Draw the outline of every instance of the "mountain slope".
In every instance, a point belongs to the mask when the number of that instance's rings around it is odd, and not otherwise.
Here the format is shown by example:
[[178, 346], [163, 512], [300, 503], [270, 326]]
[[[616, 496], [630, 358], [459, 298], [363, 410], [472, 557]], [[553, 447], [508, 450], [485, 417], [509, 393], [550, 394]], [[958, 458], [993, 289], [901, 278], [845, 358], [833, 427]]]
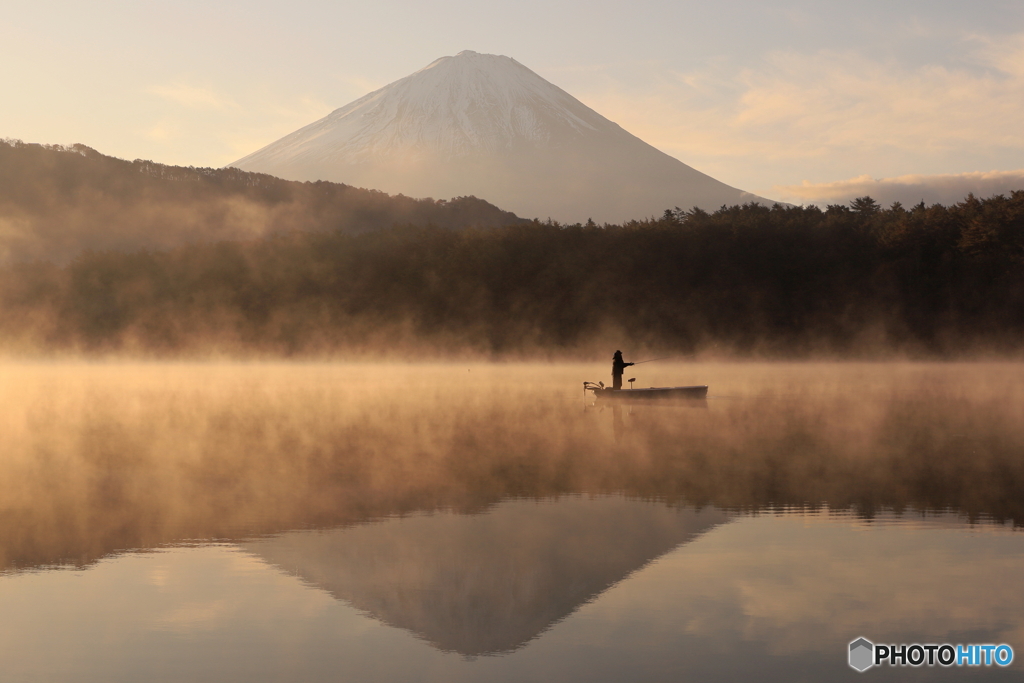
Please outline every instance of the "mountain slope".
[[404, 224], [433, 225], [446, 228], [505, 226], [522, 220], [472, 196], [445, 202], [417, 200], [331, 183], [300, 183], [233, 169], [183, 168], [139, 160], [131, 162], [106, 156], [83, 145], [55, 147], [0, 140], [0, 263], [37, 259], [67, 261], [85, 250], [117, 250], [164, 249], [191, 243], [258, 238], [281, 232], [337, 230], [359, 232]]
[[423, 69], [362, 98], [230, 165], [294, 180], [322, 179], [416, 196], [448, 197], [474, 194], [525, 216], [578, 222], [591, 216], [600, 222], [615, 222], [658, 214], [671, 207], [715, 209], [724, 204], [769, 201], [728, 186], [651, 147], [511, 58], [465, 51], [453, 57], [443, 57]]

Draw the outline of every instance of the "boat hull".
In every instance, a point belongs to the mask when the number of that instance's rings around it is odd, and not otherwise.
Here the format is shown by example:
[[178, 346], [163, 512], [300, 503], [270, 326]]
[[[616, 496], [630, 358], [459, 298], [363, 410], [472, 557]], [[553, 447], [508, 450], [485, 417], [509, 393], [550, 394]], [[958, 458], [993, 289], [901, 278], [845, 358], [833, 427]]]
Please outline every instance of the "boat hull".
[[601, 400], [630, 400], [691, 399], [702, 399], [706, 398], [708, 390], [707, 384], [696, 386], [670, 387], [656, 387], [637, 389], [623, 389], [617, 390], [609, 388], [593, 389], [595, 398]]

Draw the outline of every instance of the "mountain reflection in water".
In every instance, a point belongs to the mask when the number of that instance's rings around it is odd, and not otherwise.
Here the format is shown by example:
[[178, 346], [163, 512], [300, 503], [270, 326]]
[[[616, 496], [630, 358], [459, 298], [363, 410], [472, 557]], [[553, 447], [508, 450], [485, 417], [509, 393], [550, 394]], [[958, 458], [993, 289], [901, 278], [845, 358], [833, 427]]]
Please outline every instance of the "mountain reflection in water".
[[[332, 530], [292, 532], [240, 544], [204, 544], [112, 556], [82, 570], [13, 573], [0, 579], [0, 665], [4, 680], [145, 681], [516, 681], [832, 680], [852, 673], [845, 661], [845, 645], [860, 634], [879, 642], [1008, 642], [1018, 649], [1024, 632], [1024, 538], [1007, 527], [986, 522], [970, 526], [955, 515], [879, 515], [869, 522], [851, 515], [794, 511], [742, 516], [688, 537], [700, 524], [689, 511], [669, 509], [663, 503], [602, 496], [504, 502], [480, 514], [418, 514]], [[961, 680], [963, 670], [882, 668], [870, 672], [878, 680]], [[607, 541], [620, 537], [619, 522], [653, 522], [657, 530], [620, 551]], [[971, 679], [1022, 680], [1018, 663], [1009, 669], [973, 669]], [[608, 587], [604, 584], [675, 538], [689, 538]], [[511, 646], [491, 657], [467, 655]], [[571, 548], [559, 549], [555, 533]], [[598, 554], [579, 552], [592, 545]]]
[[[7, 364], [0, 373], [0, 668], [60, 680], [211, 680], [227, 668], [240, 680], [323, 679], [340, 665], [361, 680], [624, 680], [641, 671], [645, 680], [712, 679], [818, 680], [847, 672], [842, 648], [857, 635], [889, 642], [1002, 639], [1024, 653], [1020, 526], [1024, 518], [1024, 366], [1017, 364], [696, 364], [645, 367], [641, 385], [709, 384], [705, 406], [622, 406], [618, 410], [585, 404], [580, 387], [607, 369], [580, 365], [106, 364]], [[182, 654], [168, 633], [216, 651], [227, 643], [259, 643], [223, 661]], [[148, 657], [174, 663], [162, 679], [144, 666]], [[906, 672], [873, 670], [879, 679]]]
[[514, 651], [611, 586], [678, 545], [729, 519], [718, 510], [693, 511], [613, 497], [592, 499], [567, 498], [556, 501], [506, 501], [478, 515], [461, 515], [450, 513], [418, 514], [338, 530], [291, 532], [242, 544], [243, 548], [389, 624], [408, 629], [440, 649], [469, 656]]

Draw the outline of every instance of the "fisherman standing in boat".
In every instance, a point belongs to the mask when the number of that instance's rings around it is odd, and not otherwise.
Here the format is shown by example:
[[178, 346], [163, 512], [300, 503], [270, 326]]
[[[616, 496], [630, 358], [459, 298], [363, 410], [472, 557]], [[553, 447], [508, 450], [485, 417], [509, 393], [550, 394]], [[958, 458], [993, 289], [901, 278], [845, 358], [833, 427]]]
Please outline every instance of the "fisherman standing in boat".
[[621, 351], [617, 350], [614, 354], [613, 359], [612, 373], [613, 383], [612, 390], [621, 390], [623, 373], [625, 368], [635, 364], [624, 362]]

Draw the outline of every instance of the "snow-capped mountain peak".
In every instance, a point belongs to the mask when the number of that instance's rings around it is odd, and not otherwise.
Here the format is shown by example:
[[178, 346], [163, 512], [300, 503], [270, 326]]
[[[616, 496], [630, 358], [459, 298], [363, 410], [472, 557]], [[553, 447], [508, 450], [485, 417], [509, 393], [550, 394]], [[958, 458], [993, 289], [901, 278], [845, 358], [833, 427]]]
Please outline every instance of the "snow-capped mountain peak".
[[234, 164], [243, 165], [261, 154], [282, 163], [331, 159], [352, 163], [431, 150], [450, 160], [480, 151], [496, 152], [520, 145], [542, 145], [589, 132], [619, 128], [510, 57], [465, 51], [451, 57], [442, 57], [416, 72], [352, 102], [282, 140], [288, 147], [275, 143], [276, 150], [266, 148]]
[[523, 215], [578, 220], [592, 216], [600, 220], [614, 221], [662, 213], [665, 208], [696, 205], [708, 208], [757, 198], [722, 184], [657, 151], [510, 57], [466, 51], [443, 57], [412, 74], [368, 94], [231, 165], [295, 180], [330, 180], [416, 196], [448, 197], [473, 194]]

